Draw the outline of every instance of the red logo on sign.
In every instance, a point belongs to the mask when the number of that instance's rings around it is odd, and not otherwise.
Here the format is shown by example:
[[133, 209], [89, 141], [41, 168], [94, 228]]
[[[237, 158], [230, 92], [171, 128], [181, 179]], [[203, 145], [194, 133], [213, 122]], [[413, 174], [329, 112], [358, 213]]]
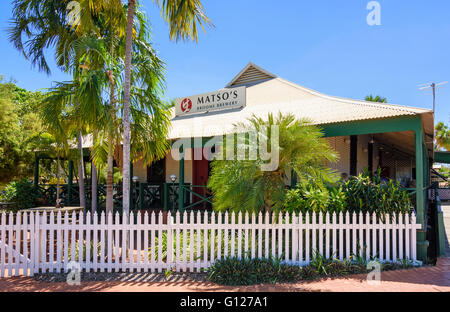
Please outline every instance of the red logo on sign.
[[186, 98], [181, 102], [181, 108], [183, 112], [188, 113], [192, 108], [192, 101], [190, 99]]

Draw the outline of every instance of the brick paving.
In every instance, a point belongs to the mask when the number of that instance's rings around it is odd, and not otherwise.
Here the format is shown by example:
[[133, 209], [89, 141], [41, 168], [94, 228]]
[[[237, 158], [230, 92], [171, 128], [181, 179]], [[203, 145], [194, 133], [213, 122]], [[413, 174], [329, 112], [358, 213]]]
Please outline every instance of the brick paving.
[[340, 278], [290, 284], [260, 285], [240, 287], [222, 286], [210, 283], [190, 281], [168, 282], [83, 282], [78, 286], [71, 286], [66, 283], [56, 282], [52, 283], [36, 281], [32, 278], [16, 277], [0, 279], [0, 292], [32, 292], [36, 291], [45, 292], [56, 291], [61, 292], [65, 291], [74, 292], [80, 291], [95, 292], [174, 292], [183, 291], [190, 292], [217, 291], [234, 292], [238, 291], [301, 292], [416, 292], [450, 292], [450, 258], [439, 258], [437, 265], [406, 270], [381, 272], [381, 283], [377, 285], [368, 285], [365, 275], [356, 275]]

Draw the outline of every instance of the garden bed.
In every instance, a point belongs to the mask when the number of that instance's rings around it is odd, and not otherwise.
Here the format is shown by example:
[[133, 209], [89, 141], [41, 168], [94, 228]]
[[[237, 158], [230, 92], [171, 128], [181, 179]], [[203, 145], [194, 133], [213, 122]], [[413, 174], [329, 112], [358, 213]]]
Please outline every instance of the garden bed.
[[[308, 281], [319, 281], [327, 279], [333, 279], [368, 273], [367, 264], [355, 262], [343, 262], [336, 260], [317, 259], [313, 264], [303, 267], [285, 264], [269, 259], [241, 259], [229, 258], [215, 262], [214, 266], [204, 273], [186, 273], [167, 271], [162, 273], [140, 272], [81, 272], [80, 282], [123, 282], [134, 283], [167, 282], [171, 283], [178, 282], [210, 282], [221, 285], [238, 286], [265, 284], [289, 284]], [[47, 283], [58, 283], [67, 282], [68, 273], [45, 273], [33, 275], [34, 280]], [[417, 267], [417, 263], [408, 262], [382, 263], [382, 271], [403, 271]]]

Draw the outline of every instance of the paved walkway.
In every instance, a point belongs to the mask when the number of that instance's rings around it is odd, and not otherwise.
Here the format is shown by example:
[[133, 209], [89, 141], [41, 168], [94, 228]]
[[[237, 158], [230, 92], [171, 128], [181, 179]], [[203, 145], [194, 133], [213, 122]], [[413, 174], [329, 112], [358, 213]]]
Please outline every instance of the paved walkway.
[[380, 285], [369, 285], [366, 280], [366, 275], [355, 275], [344, 278], [330, 279], [320, 281], [304, 282], [293, 284], [261, 285], [242, 287], [219, 286], [215, 284], [202, 282], [82, 282], [80, 286], [70, 286], [66, 283], [51, 283], [39, 282], [31, 278], [17, 277], [0, 279], [0, 292], [11, 292], [18, 291], [22, 292], [39, 291], [45, 292], [54, 291], [65, 291], [76, 292], [81, 291], [98, 292], [173, 292], [184, 291], [188, 292], [211, 291], [223, 291], [227, 292], [246, 291], [260, 291], [283, 292], [289, 291], [300, 292], [416, 292], [450, 292], [450, 258], [440, 258], [436, 266], [396, 271], [382, 272]]

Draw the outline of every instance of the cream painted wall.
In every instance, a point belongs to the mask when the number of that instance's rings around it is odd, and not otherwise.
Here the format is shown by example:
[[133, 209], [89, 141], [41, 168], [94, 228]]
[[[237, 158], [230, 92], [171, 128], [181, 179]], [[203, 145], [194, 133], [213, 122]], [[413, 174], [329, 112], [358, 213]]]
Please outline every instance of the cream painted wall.
[[357, 172], [358, 174], [362, 172], [363, 172], [364, 168], [368, 168], [368, 144], [369, 140], [368, 136], [358, 136], [357, 147]]
[[[170, 175], [175, 174], [179, 179], [179, 161], [174, 160], [170, 151], [167, 155], [166, 158], [166, 182], [171, 182], [170, 177]], [[185, 159], [184, 163], [185, 173], [184, 171], [185, 178], [184, 176], [185, 183], [192, 183], [193, 169], [193, 162], [194, 161]], [[192, 158], [192, 149], [187, 148], [186, 151], [186, 155], [190, 155], [191, 160]], [[178, 158], [179, 152], [178, 151], [174, 151], [174, 155]]]
[[[330, 145], [334, 150], [338, 152], [339, 156], [339, 162], [330, 164], [331, 168], [336, 170], [341, 173], [345, 173], [349, 174], [350, 168], [349, 169], [350, 157], [350, 138], [347, 136], [343, 137], [332, 137], [327, 139]], [[348, 142], [344, 142], [345, 139]]]
[[[350, 136], [345, 136], [343, 137], [332, 137], [327, 139], [330, 144], [339, 154], [339, 160], [336, 164], [331, 164], [330, 167], [342, 173], [350, 173]], [[369, 136], [358, 136], [357, 153], [357, 172], [358, 174], [362, 172], [364, 168], [368, 168], [368, 143], [371, 137]], [[377, 169], [379, 163], [378, 150], [377, 144], [375, 142], [373, 153], [373, 170]]]
[[[175, 174], [178, 179], [179, 175], [179, 162], [173, 159], [170, 150], [165, 159], [166, 173], [165, 178], [167, 182], [171, 182], [170, 178], [169, 178], [171, 174]], [[145, 166], [142, 160], [138, 160], [140, 161], [135, 162], [133, 166], [133, 175], [138, 177], [140, 182], [147, 182], [147, 166]], [[192, 175], [193, 171], [192, 160], [185, 160], [185, 183], [192, 183]], [[191, 155], [193, 149], [186, 149], [187, 154]], [[175, 151], [176, 155], [178, 155], [178, 151]]]
[[133, 175], [138, 177], [139, 178], [138, 181], [141, 182], [147, 182], [147, 166], [145, 166], [142, 160], [136, 161], [138, 162], [133, 163]]

